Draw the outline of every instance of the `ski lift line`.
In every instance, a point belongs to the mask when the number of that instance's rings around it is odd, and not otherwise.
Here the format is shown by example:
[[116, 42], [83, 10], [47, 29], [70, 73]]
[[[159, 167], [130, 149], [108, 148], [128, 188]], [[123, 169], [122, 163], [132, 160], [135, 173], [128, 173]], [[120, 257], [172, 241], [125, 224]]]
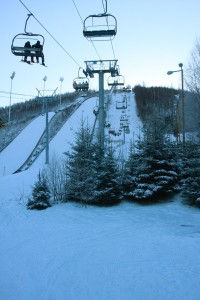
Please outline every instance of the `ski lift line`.
[[[74, 0], [72, 0], [73, 3], [80, 18], [83, 25], [84, 22], [77, 7], [77, 5], [76, 5]], [[100, 56], [92, 40], [92, 44], [96, 52], [96, 53], [100, 60], [101, 60]]]
[[[27, 100], [27, 98], [15, 97], [12, 96], [12, 99], [23, 100]], [[0, 96], [0, 98], [10, 99], [9, 98], [11, 97], [7, 96]]]
[[62, 49], [80, 68], [80, 65], [68, 52], [56, 39], [43, 25], [32, 13], [24, 3], [20, 0], [19, 1], [28, 11], [35, 19], [40, 25], [51, 37]]
[[[82, 24], [84, 24], [84, 22], [79, 11], [77, 6], [74, 0], [72, 0], [73, 3], [79, 16], [81, 20]], [[101, 59], [101, 58], [99, 54], [95, 45], [94, 46], [94, 41], [91, 40], [93, 46], [100, 61]], [[104, 0], [102, 0], [102, 4], [104, 9], [104, 14], [108, 13], [107, 12], [107, 0], [105, 0], [106, 3], [106, 9], [104, 6], [104, 2], [103, 2]], [[113, 40], [110, 40], [113, 54], [115, 60], [116, 55], [115, 57], [115, 54], [114, 47], [112, 41]]]
[[[72, 0], [73, 3], [79, 16], [81, 20], [82, 24], [84, 24], [84, 22], [78, 9], [77, 5], [76, 5], [74, 0]], [[93, 46], [95, 50], [97, 55], [99, 58], [100, 61], [101, 59], [101, 58], [97, 50], [97, 49], [94, 44], [94, 41], [91, 40]], [[106, 7], [105, 9], [103, 1], [104, 1], [104, 0], [103, 0], [102, 0], [102, 4], [104, 9], [104, 14], [108, 13], [107, 12], [107, 0], [105, 0], [105, 1], [106, 3]], [[114, 57], [115, 60], [114, 46], [113, 48], [112, 40], [111, 39], [111, 44]]]
[[83, 22], [84, 22], [77, 7], [74, 0], [72, 0], [73, 3], [80, 18], [83, 24]]
[[[13, 93], [12, 91], [12, 95], [26, 96], [29, 97], [36, 97], [32, 95], [23, 94], [17, 93]], [[10, 94], [10, 92], [4, 91], [0, 91], [0, 93]]]
[[110, 40], [113, 53], [114, 59], [115, 61], [116, 58], [114, 49], [113, 45], [112, 40]]
[[[115, 53], [113, 45], [111, 38], [110, 40], [113, 53], [114, 59], [116, 59]], [[107, 0], [105, 0], [106, 3], [106, 9], [104, 6], [104, 1], [103, 3], [104, 0], [102, 0], [102, 4], [106, 15], [107, 11]], [[108, 19], [107, 21], [107, 26], [108, 24]]]

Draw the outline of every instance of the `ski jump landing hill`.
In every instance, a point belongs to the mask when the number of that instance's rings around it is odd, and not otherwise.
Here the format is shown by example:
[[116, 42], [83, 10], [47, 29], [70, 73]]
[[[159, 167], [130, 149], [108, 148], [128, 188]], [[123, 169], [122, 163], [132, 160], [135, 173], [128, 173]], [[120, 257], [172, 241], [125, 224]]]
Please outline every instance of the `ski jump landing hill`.
[[[45, 148], [45, 132], [46, 120], [45, 116], [39, 116], [34, 120], [0, 153], [0, 176], [4, 176], [25, 170], [29, 168], [42, 167], [45, 163], [45, 157], [46, 153]], [[141, 125], [140, 121], [137, 116], [134, 95], [133, 93], [118, 92], [120, 93], [105, 95], [105, 109], [106, 113], [105, 126], [105, 139], [106, 143], [111, 143], [117, 147], [120, 153], [127, 154], [129, 150], [130, 142], [134, 142], [138, 135]], [[80, 97], [76, 101], [72, 110], [67, 116], [63, 117], [64, 111], [56, 113], [49, 113], [49, 129], [50, 134], [49, 143], [49, 152], [50, 160], [53, 155], [62, 156], [64, 152], [69, 151], [73, 142], [75, 139], [76, 133], [79, 129], [83, 121], [93, 128], [94, 136], [98, 131], [98, 114], [94, 114], [94, 108], [98, 106], [98, 97], [94, 97], [86, 99]], [[128, 130], [122, 129], [122, 119], [124, 119], [128, 126]], [[119, 107], [126, 97], [126, 108]]]

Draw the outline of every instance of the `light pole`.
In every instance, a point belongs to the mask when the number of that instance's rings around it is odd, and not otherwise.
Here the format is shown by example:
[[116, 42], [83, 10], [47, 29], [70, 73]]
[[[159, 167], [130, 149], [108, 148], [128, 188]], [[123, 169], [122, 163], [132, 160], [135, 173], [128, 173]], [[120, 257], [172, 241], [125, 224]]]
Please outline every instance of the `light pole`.
[[11, 110], [11, 106], [12, 92], [12, 80], [13, 80], [15, 76], [15, 72], [14, 71], [10, 77], [11, 81], [10, 92], [10, 98], [9, 107], [8, 120], [8, 124], [10, 124], [10, 118]]
[[43, 113], [44, 111], [44, 107], [45, 105], [46, 121], [46, 125], [45, 129], [46, 135], [46, 159], [45, 163], [48, 164], [49, 164], [49, 134], [48, 130], [49, 132], [48, 125], [48, 102], [47, 98], [45, 99], [44, 100], [45, 90], [45, 85], [47, 78], [47, 77], [46, 75], [43, 79], [44, 83], [43, 90]]
[[45, 85], [47, 78], [47, 77], [46, 75], [43, 79], [44, 83], [43, 90], [43, 96], [44, 98], [45, 90]]
[[178, 66], [181, 68], [178, 70], [172, 71], [168, 71], [167, 74], [170, 75], [176, 72], [181, 72], [181, 87], [182, 103], [182, 126], [183, 142], [184, 147], [185, 145], [185, 111], [184, 90], [184, 85], [183, 68], [183, 64], [181, 63], [180, 62]]
[[44, 83], [43, 88], [43, 101], [42, 114], [44, 114], [44, 109], [45, 105], [44, 101], [45, 89], [45, 85], [47, 78], [47, 77], [46, 75], [43, 79]]
[[61, 105], [61, 93], [62, 87], [62, 83], [64, 80], [63, 76], [62, 78], [61, 76], [59, 80], [60, 82], [60, 107]]

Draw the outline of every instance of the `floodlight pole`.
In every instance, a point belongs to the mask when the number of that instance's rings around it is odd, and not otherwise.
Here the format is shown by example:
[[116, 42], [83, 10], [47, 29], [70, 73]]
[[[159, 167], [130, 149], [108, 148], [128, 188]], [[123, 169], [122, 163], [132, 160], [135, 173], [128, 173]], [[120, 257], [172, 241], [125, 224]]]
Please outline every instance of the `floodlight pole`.
[[11, 114], [11, 106], [12, 92], [12, 82], [15, 76], [15, 72], [14, 71], [10, 77], [11, 81], [10, 92], [10, 100], [9, 105], [8, 120], [8, 125], [10, 125], [10, 121], [11, 117], [10, 118]]
[[[45, 153], [46, 151], [45, 160], [45, 164], [49, 164], [49, 128], [48, 111], [48, 100], [52, 98], [53, 98], [53, 97], [56, 92], [58, 88], [58, 86], [53, 92], [51, 96], [49, 97], [45, 97], [45, 111], [46, 119], [45, 134], [46, 140]], [[42, 96], [39, 90], [37, 88], [38, 92], [38, 96], [40, 94]], [[44, 102], [44, 97], [43, 99], [43, 104]]]
[[60, 82], [60, 107], [61, 105], [61, 99], [62, 101], [61, 97], [62, 85], [63, 80], [64, 82], [64, 78], [62, 77], [61, 76], [59, 80]]

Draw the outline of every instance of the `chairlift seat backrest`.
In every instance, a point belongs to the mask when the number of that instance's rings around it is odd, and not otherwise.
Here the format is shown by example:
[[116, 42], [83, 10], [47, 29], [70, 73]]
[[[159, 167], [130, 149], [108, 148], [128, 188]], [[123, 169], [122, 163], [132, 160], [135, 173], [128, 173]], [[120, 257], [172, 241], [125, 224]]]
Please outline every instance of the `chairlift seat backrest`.
[[87, 39], [91, 41], [94, 40], [98, 41], [109, 40], [113, 39], [117, 33], [117, 22], [116, 18], [113, 15], [105, 13], [104, 14], [94, 15], [90, 15], [84, 20], [83, 27], [83, 34]]

